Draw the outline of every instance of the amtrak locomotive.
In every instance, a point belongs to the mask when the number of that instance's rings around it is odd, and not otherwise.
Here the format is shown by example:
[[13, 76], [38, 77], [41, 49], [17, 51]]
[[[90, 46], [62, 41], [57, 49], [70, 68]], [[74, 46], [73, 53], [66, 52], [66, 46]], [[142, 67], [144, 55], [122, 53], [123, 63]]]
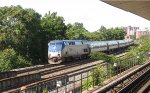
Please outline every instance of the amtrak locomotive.
[[128, 39], [126, 40], [121, 40], [105, 41], [94, 41], [78, 40], [58, 40], [50, 41], [48, 44], [48, 62], [51, 64], [58, 64], [66, 60], [72, 60], [74, 58], [86, 58], [87, 56], [90, 52], [99, 51], [109, 51], [114, 49], [121, 48], [129, 46], [133, 44], [133, 40], [132, 39]]

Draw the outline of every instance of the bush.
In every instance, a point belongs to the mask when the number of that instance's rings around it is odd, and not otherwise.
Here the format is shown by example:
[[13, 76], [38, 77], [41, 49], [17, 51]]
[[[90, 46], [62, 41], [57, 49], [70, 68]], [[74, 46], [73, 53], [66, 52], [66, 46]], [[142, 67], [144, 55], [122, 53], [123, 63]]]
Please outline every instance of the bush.
[[90, 71], [91, 76], [88, 77], [88, 80], [83, 80], [82, 87], [82, 89], [83, 91], [90, 88], [94, 85], [94, 86], [97, 85], [103, 85], [103, 83], [106, 78], [107, 72], [107, 68], [103, 66], [101, 66], [100, 64], [96, 66], [96, 68]]
[[94, 81], [94, 85], [103, 85], [104, 80], [106, 79], [107, 73], [107, 68], [103, 66], [99, 65], [97, 65], [96, 70], [94, 72], [94, 76], [93, 77]]
[[0, 72], [8, 71], [12, 69], [24, 67], [32, 65], [31, 64], [31, 62], [27, 61], [25, 58], [20, 55], [17, 55], [15, 51], [13, 50], [15, 49], [6, 49], [2, 51], [0, 51]]
[[114, 63], [112, 62], [116, 61], [116, 57], [112, 55], [108, 55], [104, 53], [100, 52], [92, 52], [91, 54], [90, 52], [90, 56], [92, 59], [101, 60], [102, 60], [109, 63]]

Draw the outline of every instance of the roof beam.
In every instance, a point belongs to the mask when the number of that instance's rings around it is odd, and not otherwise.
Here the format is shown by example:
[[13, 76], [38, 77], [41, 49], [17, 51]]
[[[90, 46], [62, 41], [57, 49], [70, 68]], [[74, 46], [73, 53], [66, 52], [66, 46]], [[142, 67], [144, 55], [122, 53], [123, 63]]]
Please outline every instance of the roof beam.
[[138, 0], [133, 0], [135, 1], [131, 0], [122, 0], [118, 1], [112, 0], [104, 0], [106, 1], [102, 1], [108, 4], [116, 7], [124, 10], [135, 14], [144, 18], [150, 20], [150, 1]]

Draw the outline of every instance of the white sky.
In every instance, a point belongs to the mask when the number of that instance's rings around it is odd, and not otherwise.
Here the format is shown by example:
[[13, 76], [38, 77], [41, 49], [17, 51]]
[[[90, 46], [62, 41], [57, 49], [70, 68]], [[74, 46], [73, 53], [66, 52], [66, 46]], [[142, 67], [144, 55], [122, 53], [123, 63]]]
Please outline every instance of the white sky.
[[0, 0], [0, 4], [1, 8], [3, 6], [17, 5], [21, 5], [24, 8], [32, 8], [43, 16], [49, 11], [53, 12], [57, 12], [58, 15], [64, 17], [66, 25], [68, 23], [81, 22], [83, 23], [85, 28], [90, 31], [94, 31], [99, 29], [101, 26], [102, 25], [108, 28], [113, 27], [130, 26], [128, 25], [134, 26], [138, 26], [141, 28], [150, 27], [150, 21], [149, 21], [145, 19], [128, 12], [122, 10], [109, 5], [104, 3], [104, 2], [97, 0]]

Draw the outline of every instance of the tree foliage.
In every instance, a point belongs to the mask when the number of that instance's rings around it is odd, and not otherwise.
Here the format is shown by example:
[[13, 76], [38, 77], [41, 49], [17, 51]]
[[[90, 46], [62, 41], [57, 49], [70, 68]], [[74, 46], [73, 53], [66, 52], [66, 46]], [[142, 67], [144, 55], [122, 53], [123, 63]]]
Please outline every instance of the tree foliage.
[[42, 31], [44, 34], [47, 40], [61, 39], [65, 39], [66, 27], [66, 25], [65, 25], [63, 17], [59, 16], [57, 16], [57, 13], [53, 12], [55, 13], [49, 13], [51, 12], [48, 13], [43, 17], [41, 21]]
[[24, 56], [18, 55], [17, 54], [13, 49], [4, 49], [4, 50], [0, 52], [0, 72], [6, 71], [16, 68], [21, 68], [26, 66], [30, 66], [31, 64], [32, 63], [24, 59], [26, 58], [22, 57]]
[[125, 56], [130, 57], [130, 55], [136, 55], [140, 53], [142, 53], [149, 52], [150, 50], [150, 44], [149, 40], [150, 42], [150, 37], [148, 36], [145, 36], [141, 37], [141, 39], [137, 41], [138, 46], [134, 46], [130, 47], [130, 50], [129, 50], [127, 55]]
[[[85, 29], [83, 23], [80, 23], [76, 22], [72, 24], [65, 25], [64, 18], [60, 16], [58, 16], [56, 12], [51, 13], [51, 12], [46, 13], [44, 17], [41, 17], [41, 15], [32, 9], [29, 8], [25, 9], [20, 6], [7, 6], [3, 7], [0, 7], [0, 53], [1, 61], [6, 61], [4, 59], [8, 58], [4, 68], [9, 69], [21, 67], [25, 66], [29, 66], [23, 64], [27, 62], [34, 64], [40, 64], [47, 63], [47, 56], [48, 42], [52, 40], [72, 39], [93, 40], [106, 40], [123, 39], [124, 35], [125, 34], [121, 28], [107, 29], [103, 26], [97, 31], [93, 32], [89, 32], [89, 31]], [[13, 66], [14, 60], [13, 58], [16, 58], [18, 63], [15, 64], [21, 66]], [[12, 53], [10, 57], [8, 51], [12, 51], [13, 55]], [[0, 63], [3, 64], [3, 62]], [[4, 71], [4, 70], [5, 69], [1, 70]]]
[[[24, 9], [20, 6], [12, 6], [8, 7], [6, 6], [4, 7], [0, 7], [0, 49], [1, 53], [0, 56], [5, 59], [6, 58], [8, 59], [7, 60], [6, 64], [13, 65], [14, 63], [15, 62], [11, 59], [16, 57], [13, 57], [16, 56], [17, 60], [18, 63], [15, 64], [19, 66], [8, 66], [8, 68], [16, 68], [26, 66], [28, 65], [24, 65], [25, 60], [27, 62], [28, 62], [27, 59], [33, 61], [35, 57], [39, 55], [38, 47], [37, 46], [39, 43], [37, 38], [36, 38], [38, 34], [40, 26], [40, 15], [32, 9]], [[9, 55], [10, 52], [5, 51], [10, 49], [13, 49], [10, 51], [14, 52], [14, 55], [10, 56]], [[5, 60], [4, 59], [1, 63], [5, 62]], [[4, 53], [6, 55], [4, 56], [3, 56]], [[6, 57], [4, 57], [7, 56], [8, 56], [8, 58]]]
[[101, 60], [102, 60], [109, 63], [114, 63], [112, 62], [116, 61], [116, 57], [113, 55], [109, 55], [105, 53], [101, 52], [92, 52], [91, 54], [90, 52], [90, 56], [92, 59]]
[[84, 34], [88, 33], [89, 34], [88, 32], [84, 27], [82, 23], [79, 23], [77, 22], [72, 25], [70, 24], [67, 25], [67, 30], [66, 35], [67, 39], [76, 39], [74, 40], [79, 39], [86, 39], [86, 35]]
[[2, 50], [6, 48], [13, 48], [17, 53], [18, 54], [22, 55], [27, 58], [33, 61], [32, 59], [39, 54], [38, 51], [39, 50], [37, 46], [39, 44], [38, 39], [37, 37], [40, 30], [40, 15], [37, 13], [32, 9], [24, 9], [20, 6], [11, 6], [9, 7], [1, 7], [0, 10], [0, 34], [0, 45], [1, 43], [0, 49]]
[[125, 34], [126, 34], [124, 30], [121, 28], [115, 28], [107, 29], [103, 26], [96, 32], [101, 35], [101, 40], [120, 40], [124, 39]]
[[[128, 50], [125, 56], [124, 56], [120, 58], [117, 57], [113, 55], [108, 55], [104, 53], [98, 52], [92, 52], [90, 55], [92, 59], [101, 60], [102, 60], [110, 64], [111, 73], [110, 74], [114, 75], [119, 73], [133, 66], [144, 62], [148, 60], [149, 60], [149, 56], [148, 52], [150, 52], [150, 37], [144, 36], [143, 39], [139, 40], [138, 43], [139, 46], [131, 46]], [[113, 65], [116, 64], [116, 66]]]

